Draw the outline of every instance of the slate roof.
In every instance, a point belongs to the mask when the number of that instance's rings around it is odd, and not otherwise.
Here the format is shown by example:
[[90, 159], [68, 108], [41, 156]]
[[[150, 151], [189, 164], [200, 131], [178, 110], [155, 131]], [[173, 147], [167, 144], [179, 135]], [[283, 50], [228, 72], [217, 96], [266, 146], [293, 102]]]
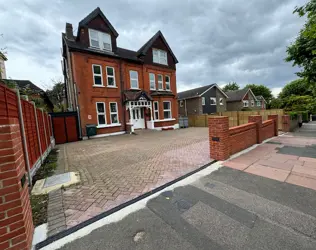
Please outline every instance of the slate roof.
[[198, 97], [204, 92], [211, 87], [215, 85], [216, 84], [210, 84], [212, 85], [208, 85], [204, 86], [189, 90], [181, 92], [178, 93], [178, 98], [179, 100], [184, 99], [194, 98]]
[[228, 97], [227, 102], [232, 102], [241, 101], [245, 95], [248, 91], [250, 89], [240, 89], [242, 90], [232, 91], [226, 92], [226, 93]]
[[116, 53], [106, 51], [102, 51], [97, 49], [90, 48], [77, 41], [76, 40], [79, 35], [80, 27], [87, 24], [94, 18], [98, 15], [100, 15], [104, 21], [110, 28], [116, 37], [119, 36], [117, 32], [108, 20], [104, 15], [99, 7], [92, 11], [89, 15], [79, 22], [77, 37], [73, 36], [74, 40], [68, 39], [65, 33], [62, 33], [62, 38], [65, 42], [69, 48], [80, 51], [83, 51], [91, 53], [105, 55], [118, 58], [126, 59], [141, 63], [142, 61], [141, 56], [146, 54], [148, 50], [159, 36], [166, 45], [170, 53], [174, 59], [175, 63], [179, 63], [168, 44], [161, 31], [160, 30], [151, 38], [137, 51], [130, 50], [118, 47]]
[[79, 35], [80, 27], [84, 26], [90, 22], [92, 20], [99, 15], [101, 16], [101, 17], [108, 26], [115, 36], [116, 38], [118, 35], [118, 34], [114, 27], [112, 25], [109, 21], [105, 16], [99, 7], [96, 8], [96, 9], [92, 11], [92, 12], [79, 22], [78, 33], [77, 37]]
[[170, 52], [175, 61], [175, 63], [179, 63], [178, 62], [177, 58], [176, 58], [168, 44], [161, 31], [160, 30], [151, 38], [137, 51], [137, 55], [139, 56], [142, 55], [146, 55], [146, 54], [148, 50], [153, 44], [158, 37], [160, 36]]
[[41, 93], [45, 92], [40, 88], [31, 82], [32, 81], [27, 80], [23, 80], [7, 79], [0, 79], [3, 81], [7, 84], [10, 83], [16, 83], [18, 85], [19, 89], [23, 89], [28, 88], [36, 93]]
[[135, 101], [139, 100], [140, 97], [143, 96], [147, 99], [151, 101], [152, 99], [152, 98], [146, 91], [142, 90], [126, 90], [128, 91], [124, 91], [125, 102], [126, 101]]

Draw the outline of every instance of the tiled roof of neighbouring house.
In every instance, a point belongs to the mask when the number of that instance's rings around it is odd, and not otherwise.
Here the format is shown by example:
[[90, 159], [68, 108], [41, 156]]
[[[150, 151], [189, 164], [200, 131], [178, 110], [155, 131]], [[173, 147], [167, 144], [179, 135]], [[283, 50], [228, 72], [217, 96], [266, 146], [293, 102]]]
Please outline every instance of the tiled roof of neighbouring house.
[[0, 79], [3, 81], [7, 84], [12, 83], [17, 84], [17, 85], [19, 89], [27, 89], [27, 88], [36, 93], [43, 93], [44, 91], [40, 88], [31, 82], [32, 81], [27, 80], [23, 80], [9, 79]]
[[227, 102], [230, 102], [241, 101], [248, 91], [250, 89], [241, 89], [241, 90], [225, 92], [226, 93], [228, 97]]
[[181, 92], [178, 93], [178, 97], [179, 101], [181, 99], [185, 99], [198, 97], [204, 92], [216, 84], [210, 84], [212, 85], [208, 85], [193, 89]]

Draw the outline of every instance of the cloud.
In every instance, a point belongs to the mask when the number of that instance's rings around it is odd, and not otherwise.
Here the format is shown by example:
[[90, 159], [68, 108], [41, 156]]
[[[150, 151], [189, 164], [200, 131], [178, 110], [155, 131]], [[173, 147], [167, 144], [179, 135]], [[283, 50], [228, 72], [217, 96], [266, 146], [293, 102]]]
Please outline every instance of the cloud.
[[137, 50], [158, 30], [162, 31], [178, 59], [177, 72], [178, 90], [183, 90], [216, 82], [221, 85], [233, 81], [243, 86], [249, 83], [263, 84], [275, 91], [283, 86], [288, 82], [297, 78], [295, 73], [298, 69], [285, 62], [286, 48], [296, 37], [305, 20], [292, 14], [293, 8], [304, 4], [307, 0], [234, 0], [230, 1], [214, 0], [185, 1], [181, 0], [162, 0], [158, 1], [140, 0], [128, 1], [124, 0], [108, 1], [60, 0], [50, 2], [49, 7], [45, 1], [37, 0], [12, 0], [0, 2], [0, 32], [4, 35], [3, 40], [0, 36], [0, 47], [7, 47], [8, 56], [7, 67], [7, 75], [12, 78], [23, 79], [29, 79], [44, 88], [51, 85], [51, 78], [60, 78], [62, 75], [60, 63], [61, 32], [64, 31], [66, 21], [72, 23], [76, 29], [79, 21], [95, 8], [99, 6], [118, 32], [118, 45], [125, 48]]

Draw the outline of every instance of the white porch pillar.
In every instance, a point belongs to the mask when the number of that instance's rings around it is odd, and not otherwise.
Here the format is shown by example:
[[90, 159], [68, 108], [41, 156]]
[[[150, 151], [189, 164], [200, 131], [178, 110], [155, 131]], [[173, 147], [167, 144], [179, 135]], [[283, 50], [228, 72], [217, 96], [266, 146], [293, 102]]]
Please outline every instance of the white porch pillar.
[[131, 132], [134, 133], [133, 119], [132, 112], [132, 107], [131, 102], [129, 102], [129, 106], [130, 120], [129, 122], [131, 127]]

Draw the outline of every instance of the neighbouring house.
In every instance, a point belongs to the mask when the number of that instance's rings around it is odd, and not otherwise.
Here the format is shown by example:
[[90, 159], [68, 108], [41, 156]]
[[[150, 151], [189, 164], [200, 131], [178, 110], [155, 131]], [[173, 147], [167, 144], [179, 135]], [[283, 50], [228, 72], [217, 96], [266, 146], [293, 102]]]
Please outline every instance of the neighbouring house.
[[0, 79], [6, 79], [6, 74], [5, 61], [7, 61], [7, 57], [1, 52], [0, 53]]
[[257, 102], [256, 101], [256, 106], [263, 110], [267, 108], [266, 107], [267, 102], [263, 96], [261, 94], [260, 96], [256, 96]]
[[119, 47], [117, 43], [118, 33], [100, 9], [97, 8], [79, 22], [76, 35], [73, 34], [72, 24], [66, 23], [66, 29], [62, 36], [63, 69], [68, 111], [78, 111], [82, 138], [86, 136], [86, 125], [91, 124], [97, 125], [97, 135], [104, 135], [119, 134], [136, 129], [171, 129], [178, 128], [178, 108], [176, 96], [177, 91], [176, 82], [176, 65], [178, 61], [160, 30], [142, 46], [139, 50], [135, 51]]
[[30, 81], [28, 80], [5, 79], [1, 79], [2, 82], [11, 88], [13, 87], [17, 87], [20, 91], [21, 96], [25, 96], [26, 99], [30, 101], [34, 101], [37, 107], [45, 107], [45, 108], [48, 112], [52, 112], [54, 108], [53, 104], [50, 100], [45, 91], [40, 88]]
[[226, 102], [227, 96], [223, 90], [216, 84], [209, 85], [193, 89], [178, 93], [178, 97], [179, 115], [182, 116], [192, 115], [209, 114], [226, 111]]
[[228, 97], [227, 102], [227, 111], [233, 111], [252, 110], [258, 110], [262, 109], [260, 105], [259, 107], [257, 102], [259, 101], [253, 93], [250, 88], [247, 88], [239, 90], [226, 92], [226, 93]]

